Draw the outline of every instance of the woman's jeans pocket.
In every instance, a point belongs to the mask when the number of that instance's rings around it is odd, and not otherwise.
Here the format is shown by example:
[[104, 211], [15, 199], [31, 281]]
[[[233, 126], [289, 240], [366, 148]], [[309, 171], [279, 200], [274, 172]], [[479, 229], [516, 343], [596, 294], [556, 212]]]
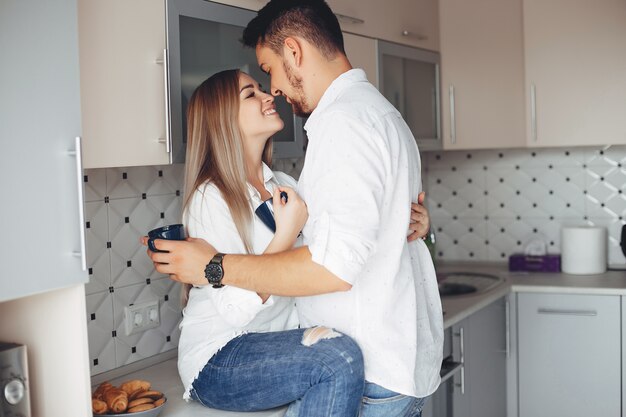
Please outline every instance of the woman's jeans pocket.
[[360, 417], [417, 417], [421, 416], [421, 410], [423, 406], [424, 399], [408, 396], [394, 392], [376, 384], [366, 382], [361, 411]]

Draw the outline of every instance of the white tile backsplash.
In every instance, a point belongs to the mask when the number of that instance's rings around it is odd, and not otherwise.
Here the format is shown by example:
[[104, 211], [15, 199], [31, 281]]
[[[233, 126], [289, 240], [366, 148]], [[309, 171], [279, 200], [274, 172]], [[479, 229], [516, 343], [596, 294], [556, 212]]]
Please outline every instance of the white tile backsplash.
[[[181, 317], [179, 286], [164, 275], [156, 271], [139, 239], [152, 229], [167, 224], [180, 223], [184, 166], [178, 164], [169, 166], [134, 167], [86, 170], [85, 175], [87, 256], [90, 280], [86, 286], [91, 372], [94, 375], [176, 348], [179, 337], [178, 323]], [[159, 328], [151, 329], [136, 335], [126, 336], [123, 320], [124, 306], [154, 299], [159, 299], [161, 324]]]
[[[604, 147], [536, 149], [522, 149], [425, 152], [422, 157], [426, 162], [423, 180], [427, 195], [427, 203], [437, 235], [437, 251], [440, 259], [453, 260], [475, 260], [506, 261], [511, 253], [522, 252], [527, 243], [534, 239], [543, 239], [551, 253], [560, 253], [560, 229], [565, 224], [593, 224], [607, 227], [609, 235], [609, 264], [624, 265], [626, 261], [619, 247], [621, 225], [626, 224], [626, 146], [606, 146]], [[482, 241], [482, 228], [478, 226], [480, 219], [486, 223], [486, 243]], [[480, 172], [484, 173], [484, 186], [481, 187]]]

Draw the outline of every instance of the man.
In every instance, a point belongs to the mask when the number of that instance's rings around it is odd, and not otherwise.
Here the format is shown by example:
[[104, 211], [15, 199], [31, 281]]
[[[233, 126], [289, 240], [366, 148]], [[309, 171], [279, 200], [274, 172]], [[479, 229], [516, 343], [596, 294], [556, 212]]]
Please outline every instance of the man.
[[297, 191], [308, 204], [309, 219], [303, 231], [305, 246], [273, 255], [221, 255], [205, 241], [193, 239], [187, 242], [157, 241], [156, 246], [171, 253], [149, 253], [158, 271], [172, 275], [173, 279], [196, 285], [230, 285], [258, 292], [298, 297], [297, 304], [302, 327], [321, 325], [335, 328], [356, 340], [364, 354], [366, 383], [363, 416], [419, 416], [426, 397], [435, 391], [440, 381], [439, 372], [442, 359], [443, 328], [441, 307], [433, 264], [425, 244], [421, 240], [407, 242], [406, 227], [411, 205], [421, 191], [420, 157], [414, 138], [398, 112], [367, 80], [362, 70], [352, 68], [344, 52], [343, 39], [337, 19], [323, 0], [271, 0], [244, 31], [243, 43], [255, 49], [260, 68], [271, 76], [271, 94], [284, 96], [298, 115], [310, 115], [305, 127], [310, 140]]

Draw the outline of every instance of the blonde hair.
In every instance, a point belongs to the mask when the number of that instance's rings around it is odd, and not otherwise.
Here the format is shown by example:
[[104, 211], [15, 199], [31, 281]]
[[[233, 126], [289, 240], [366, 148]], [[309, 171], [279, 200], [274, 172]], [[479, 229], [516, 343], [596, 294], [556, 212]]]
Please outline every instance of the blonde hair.
[[[203, 82], [193, 93], [187, 108], [187, 139], [183, 210], [183, 219], [187, 218], [187, 212], [195, 191], [203, 192], [203, 185], [207, 182], [213, 183], [219, 190], [226, 203], [247, 253], [252, 253], [251, 235], [252, 211], [248, 198], [247, 171], [243, 148], [243, 138], [239, 123], [239, 80], [241, 71], [235, 69], [222, 71], [213, 75]], [[272, 141], [268, 139], [263, 152], [263, 161], [271, 167], [272, 149]], [[182, 305], [186, 305], [190, 288], [190, 284], [184, 284], [182, 292]]]

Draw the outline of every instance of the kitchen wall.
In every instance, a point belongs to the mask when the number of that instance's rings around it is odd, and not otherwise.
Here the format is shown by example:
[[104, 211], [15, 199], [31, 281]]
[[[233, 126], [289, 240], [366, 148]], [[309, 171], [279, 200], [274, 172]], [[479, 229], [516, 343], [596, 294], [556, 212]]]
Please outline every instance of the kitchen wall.
[[[443, 260], [506, 261], [510, 254], [522, 251], [529, 240], [540, 239], [547, 243], [549, 251], [559, 253], [560, 229], [563, 224], [605, 225], [609, 232], [609, 263], [623, 266], [626, 262], [619, 248], [619, 231], [626, 222], [626, 145], [600, 148], [512, 149], [423, 153], [423, 182], [437, 240], [437, 258]], [[96, 375], [176, 348], [179, 336], [178, 324], [180, 319], [179, 286], [155, 271], [138, 238], [154, 227], [180, 222], [182, 198], [183, 165], [86, 170], [85, 175], [87, 244], [90, 281], [86, 288], [86, 297], [91, 373]], [[122, 313], [126, 305], [159, 299], [161, 326], [136, 335], [126, 336]], [[298, 178], [303, 162], [303, 158], [276, 160], [273, 167]]]
[[[85, 289], [91, 375], [99, 374], [176, 348], [179, 337], [178, 325], [181, 315], [179, 300], [180, 286], [154, 270], [152, 263], [138, 239], [155, 227], [180, 222], [184, 169], [182, 163], [169, 166], [134, 167], [86, 170], [84, 178], [85, 192], [85, 212], [87, 247], [87, 260], [90, 280]], [[129, 336], [125, 334], [124, 306], [158, 299], [161, 320], [160, 327]], [[303, 159], [276, 160], [273, 167], [297, 177], [301, 169]]]
[[517, 149], [441, 152], [426, 152], [422, 154], [424, 169], [424, 184], [427, 194], [427, 199], [437, 240], [437, 258], [448, 260], [489, 261], [506, 261], [512, 253], [523, 252], [525, 245], [535, 238], [546, 242], [550, 253], [560, 253], [560, 230], [563, 225], [594, 225], [607, 227], [609, 234], [609, 263], [624, 267], [626, 260], [619, 247], [621, 225], [626, 224], [626, 146], [584, 147], [541, 149]]

